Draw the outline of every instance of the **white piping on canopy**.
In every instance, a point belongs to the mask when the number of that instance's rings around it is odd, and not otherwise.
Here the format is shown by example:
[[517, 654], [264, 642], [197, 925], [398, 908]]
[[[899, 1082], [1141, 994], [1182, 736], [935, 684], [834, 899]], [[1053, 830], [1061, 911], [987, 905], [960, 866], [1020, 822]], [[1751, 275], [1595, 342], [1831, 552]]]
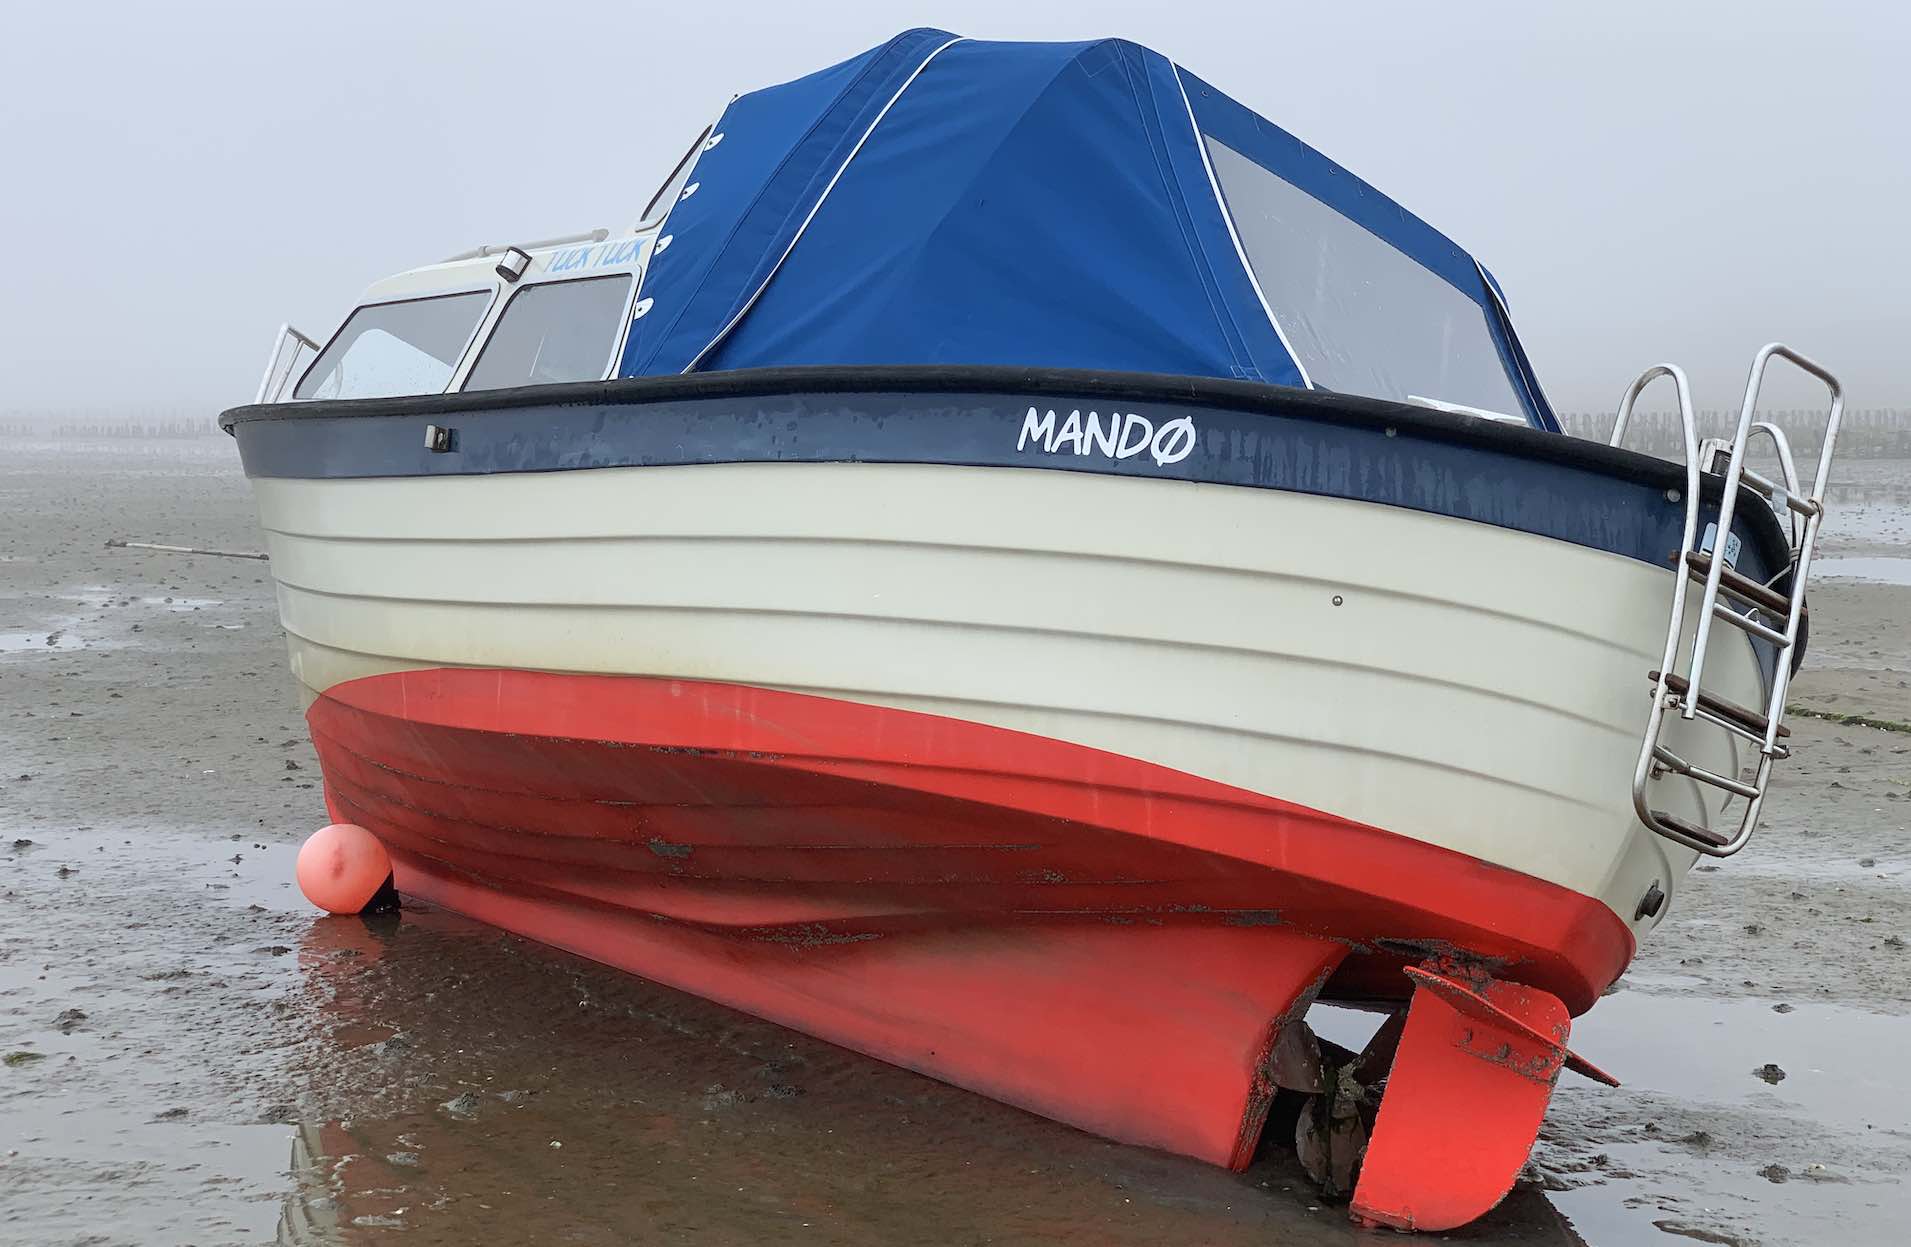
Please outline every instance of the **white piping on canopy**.
[[1273, 311], [1249, 262], [1209, 158], [1205, 141], [1194, 115], [1178, 65], [1171, 65], [1193, 133], [1193, 138], [1211, 189], [1239, 261], [1263, 310], [1298, 372], [1306, 388], [1316, 388], [1298, 354], [1293, 348]]
[[836, 171], [765, 278], [736, 313], [683, 369], [684, 373], [692, 372], [718, 346], [753, 307], [792, 251], [849, 165], [895, 104], [935, 58], [954, 44], [965, 41], [961, 36], [949, 40], [931, 51], [896, 91], [875, 117]]

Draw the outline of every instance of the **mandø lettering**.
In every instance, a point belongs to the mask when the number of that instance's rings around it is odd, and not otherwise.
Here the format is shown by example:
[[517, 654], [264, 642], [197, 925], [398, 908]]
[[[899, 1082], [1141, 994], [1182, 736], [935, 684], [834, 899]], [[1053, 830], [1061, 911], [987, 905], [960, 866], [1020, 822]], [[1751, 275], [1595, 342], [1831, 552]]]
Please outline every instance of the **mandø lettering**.
[[1019, 452], [1033, 448], [1048, 454], [1061, 453], [1064, 449], [1081, 458], [1095, 453], [1111, 460], [1126, 460], [1147, 451], [1159, 467], [1183, 461], [1191, 454], [1199, 437], [1191, 416], [1181, 416], [1158, 425], [1141, 414], [1109, 412], [1105, 418], [1099, 412], [1074, 409], [1062, 418], [1055, 409], [1042, 410], [1031, 405], [1024, 418], [1016, 448]]

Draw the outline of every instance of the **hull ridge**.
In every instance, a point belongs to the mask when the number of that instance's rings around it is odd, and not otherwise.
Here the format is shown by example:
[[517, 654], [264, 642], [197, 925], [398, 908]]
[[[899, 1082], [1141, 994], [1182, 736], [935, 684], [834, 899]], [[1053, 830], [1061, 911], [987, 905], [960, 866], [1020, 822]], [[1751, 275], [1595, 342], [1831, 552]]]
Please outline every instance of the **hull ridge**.
[[375, 827], [391, 851], [401, 891], [1116, 1139], [1239, 1167], [1250, 1159], [1272, 1089], [1263, 1071], [1280, 1026], [1317, 996], [1396, 996], [1408, 986], [1401, 969], [1442, 948], [1461, 947], [1584, 1010], [1631, 956], [1631, 933], [1601, 904], [1578, 894], [1380, 829], [1100, 750], [944, 717], [758, 688], [678, 680], [427, 668], [355, 679], [328, 689], [308, 711], [335, 817]]

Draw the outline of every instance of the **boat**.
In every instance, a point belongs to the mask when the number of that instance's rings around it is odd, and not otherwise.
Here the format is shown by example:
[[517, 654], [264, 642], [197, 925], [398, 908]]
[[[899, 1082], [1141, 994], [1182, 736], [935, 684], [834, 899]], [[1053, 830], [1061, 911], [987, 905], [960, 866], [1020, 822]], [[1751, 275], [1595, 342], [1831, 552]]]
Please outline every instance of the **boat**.
[[[1751, 838], [1786, 743], [1785, 689], [1806, 644], [1805, 590], [1843, 398], [1831, 373], [1782, 344], [1758, 352], [1733, 438], [1700, 444], [1684, 372], [1655, 365], [1625, 390], [1610, 445], [1562, 434], [1492, 275], [1466, 251], [1373, 187], [1160, 54], [1121, 40], [1015, 44], [914, 29], [839, 65], [730, 100], [628, 230], [482, 248], [375, 283], [327, 339], [281, 330], [255, 402], [223, 414], [252, 484], [331, 818], [368, 829], [388, 852], [397, 891], [1111, 1138], [1242, 1169], [1284, 1096], [1307, 1169], [1363, 1223], [1437, 1231], [1481, 1216], [1514, 1184], [1562, 1070], [1611, 1081], [1568, 1047], [1570, 1024], [1615, 983], [1702, 856], [1729, 857]], [[1826, 429], [1814, 477], [1802, 482], [1782, 432], [1756, 417], [1761, 378], [1778, 361], [1826, 384]], [[1682, 465], [1622, 447], [1633, 404], [1662, 379], [1686, 430]], [[1384, 1015], [1364, 1053], [1320, 1042], [1305, 1017], [1320, 1002]], [[1769, 439], [1779, 467], [1751, 467], [1754, 439]]]

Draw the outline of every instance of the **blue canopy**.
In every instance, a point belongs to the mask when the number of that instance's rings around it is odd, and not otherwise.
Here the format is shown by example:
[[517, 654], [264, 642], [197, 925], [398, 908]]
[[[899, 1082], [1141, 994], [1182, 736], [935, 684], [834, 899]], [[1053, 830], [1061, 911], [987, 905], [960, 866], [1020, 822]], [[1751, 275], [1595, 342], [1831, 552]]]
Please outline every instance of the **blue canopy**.
[[624, 376], [798, 364], [1003, 364], [1229, 377], [1481, 409], [1557, 429], [1490, 277], [1464, 250], [1364, 182], [1159, 54], [1120, 39], [1058, 44], [975, 41], [920, 28], [839, 65], [730, 102], [661, 226], [620, 370]]

